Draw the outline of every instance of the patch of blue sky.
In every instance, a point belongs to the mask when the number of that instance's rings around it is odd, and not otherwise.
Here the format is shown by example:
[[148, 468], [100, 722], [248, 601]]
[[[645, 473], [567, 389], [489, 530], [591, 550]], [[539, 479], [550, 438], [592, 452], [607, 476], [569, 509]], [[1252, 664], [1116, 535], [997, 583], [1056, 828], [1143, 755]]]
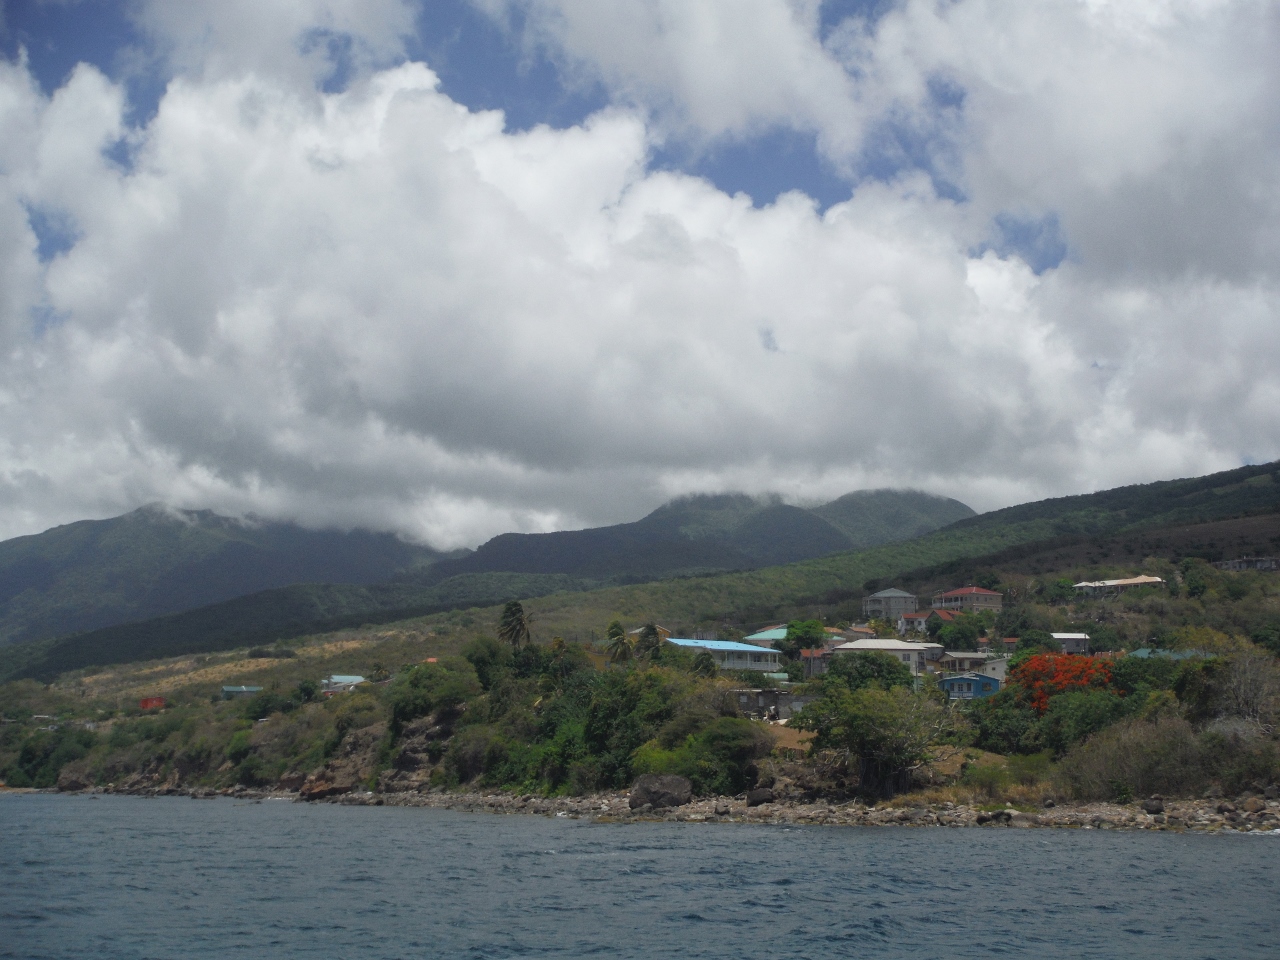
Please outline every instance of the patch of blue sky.
[[1004, 212], [993, 217], [994, 239], [981, 250], [991, 249], [1004, 258], [1012, 254], [1020, 257], [1038, 275], [1059, 266], [1067, 256], [1069, 251], [1057, 214], [1052, 212], [1037, 216]]
[[62, 87], [77, 64], [84, 62], [94, 66], [111, 79], [125, 86], [129, 103], [127, 120], [131, 123], [145, 123], [154, 115], [168, 80], [162, 71], [158, 59], [148, 53], [148, 44], [128, 14], [127, 0], [70, 0], [56, 3], [45, 0], [5, 0], [3, 18], [0, 22], [0, 50], [8, 60], [17, 60], [20, 49], [25, 48], [30, 71], [47, 95]]
[[851, 18], [860, 19], [872, 26], [898, 5], [901, 0], [824, 0], [820, 8], [820, 32], [824, 40], [834, 30]]
[[68, 318], [68, 314], [57, 310], [46, 304], [40, 304], [30, 308], [29, 313], [31, 321], [33, 335], [38, 339], [44, 336], [49, 330], [62, 325]]
[[79, 231], [71, 218], [60, 212], [48, 210], [34, 206], [27, 206], [26, 210], [29, 224], [37, 240], [37, 256], [41, 262], [46, 263], [58, 255], [71, 249], [79, 238]]
[[908, 172], [920, 170], [928, 175], [938, 196], [957, 202], [965, 202], [968, 197], [962, 186], [962, 165], [954, 134], [963, 121], [965, 94], [964, 89], [944, 78], [935, 76], [927, 84], [928, 98], [919, 110], [911, 111], [893, 111], [871, 126], [855, 166], [857, 180], [869, 178], [888, 182]]
[[416, 35], [407, 39], [406, 51], [411, 59], [424, 61], [440, 76], [442, 93], [473, 110], [503, 110], [508, 130], [521, 131], [542, 124], [558, 129], [572, 127], [610, 104], [608, 94], [602, 84], [582, 77], [567, 81], [562, 69], [541, 45], [527, 41], [522, 12], [515, 10], [510, 21], [501, 24], [478, 10], [470, 0], [432, 0], [419, 6]]
[[723, 191], [732, 195], [741, 192], [751, 197], [754, 206], [761, 207], [773, 203], [779, 195], [791, 190], [800, 190], [815, 200], [821, 210], [850, 198], [853, 186], [818, 152], [815, 135], [776, 127], [765, 132], [740, 140], [724, 141], [698, 151], [681, 143], [670, 143], [655, 152], [651, 160], [651, 168], [673, 170], [705, 178]]

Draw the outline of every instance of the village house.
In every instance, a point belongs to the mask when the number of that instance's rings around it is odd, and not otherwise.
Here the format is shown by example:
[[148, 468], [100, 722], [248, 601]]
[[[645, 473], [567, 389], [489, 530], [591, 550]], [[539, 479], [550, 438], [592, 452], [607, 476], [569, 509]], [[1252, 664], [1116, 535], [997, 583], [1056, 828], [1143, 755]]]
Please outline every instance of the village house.
[[903, 615], [898, 622], [898, 632], [904, 636], [913, 633], [924, 634], [928, 632], [930, 621], [938, 621], [939, 626], [954, 622], [958, 614], [955, 610], [927, 610]]
[[775, 642], [786, 639], [787, 629], [785, 625], [776, 625], [750, 635], [743, 638], [743, 642], [764, 647], [772, 647]]
[[872, 594], [864, 598], [862, 602], [863, 616], [868, 619], [884, 619], [896, 621], [905, 614], [915, 612], [917, 608], [917, 598], [911, 594], [896, 588], [890, 588]]
[[1088, 634], [1082, 633], [1051, 633], [1050, 635], [1060, 646], [1062, 653], [1070, 654], [1087, 655], [1090, 651], [1090, 638]]
[[841, 644], [834, 648], [834, 654], [838, 655], [847, 653], [870, 652], [883, 653], [898, 659], [911, 670], [913, 676], [918, 676], [935, 671], [937, 661], [945, 651], [941, 644], [915, 642], [896, 639], [877, 638], [879, 639], [862, 639]]
[[1001, 682], [994, 678], [977, 673], [971, 672], [942, 677], [938, 682], [939, 688], [951, 699], [974, 699], [990, 696], [999, 690]]
[[799, 695], [786, 688], [745, 688], [732, 691], [737, 698], [739, 710], [746, 715], [769, 719], [787, 720], [815, 698], [814, 695]]
[[351, 692], [358, 685], [366, 682], [364, 676], [354, 675], [333, 675], [323, 679], [321, 689], [322, 695], [329, 697], [339, 693]]
[[732, 641], [701, 639], [667, 638], [666, 643], [695, 652], [707, 651], [715, 661], [718, 668], [722, 670], [752, 670], [764, 673], [773, 673], [781, 670], [780, 655], [778, 651], [752, 644]]
[[[660, 640], [664, 641], [670, 638], [672, 631], [662, 625], [654, 624]], [[627, 635], [631, 640], [633, 644], [639, 640], [640, 634], [645, 630], [644, 626], [627, 631]]]
[[976, 612], [986, 610], [999, 613], [1002, 608], [1002, 593], [973, 586], [968, 586], [937, 594], [932, 599], [932, 607], [937, 610], [971, 611]]
[[1275, 572], [1280, 570], [1280, 558], [1268, 557], [1245, 557], [1236, 559], [1214, 562], [1213, 566], [1219, 570], [1228, 571], [1237, 571], [1251, 570]]
[[1145, 575], [1131, 578], [1094, 581], [1086, 581], [1074, 584], [1075, 592], [1088, 596], [1116, 596], [1134, 588], [1150, 586], [1164, 586], [1163, 578]]

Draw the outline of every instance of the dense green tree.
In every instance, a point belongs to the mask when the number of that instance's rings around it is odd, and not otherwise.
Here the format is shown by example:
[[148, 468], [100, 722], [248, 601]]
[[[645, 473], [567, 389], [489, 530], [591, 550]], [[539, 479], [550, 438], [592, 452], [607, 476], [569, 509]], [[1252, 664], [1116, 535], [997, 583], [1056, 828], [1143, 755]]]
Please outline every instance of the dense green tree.
[[461, 657], [443, 657], [436, 663], [421, 664], [399, 674], [392, 683], [388, 695], [393, 729], [398, 729], [409, 721], [442, 709], [455, 709], [483, 691], [473, 664]]
[[499, 678], [510, 671], [512, 660], [512, 650], [490, 637], [479, 637], [469, 642], [463, 647], [462, 654], [472, 665], [484, 690], [490, 689]]
[[692, 668], [692, 672], [696, 675], [709, 678], [717, 675], [718, 671], [718, 667], [712, 655], [708, 651], [704, 650], [696, 654], [693, 659]]
[[814, 748], [835, 750], [857, 760], [860, 791], [867, 795], [888, 796], [907, 788], [911, 771], [930, 758], [932, 744], [959, 736], [967, 725], [962, 716], [934, 697], [923, 693], [915, 693], [901, 686], [886, 690], [871, 685], [852, 691], [840, 684], [830, 684], [824, 688], [823, 697], [807, 705], [789, 724], [815, 733]]
[[825, 644], [827, 637], [822, 620], [812, 620], [794, 620], [788, 623], [786, 636], [781, 640], [775, 641], [774, 646], [787, 660], [799, 660], [801, 649], [821, 647]]
[[842, 653], [833, 657], [828, 670], [822, 679], [825, 684], [839, 683], [851, 691], [869, 687], [888, 690], [894, 687], [912, 687], [913, 678], [909, 667], [897, 658], [880, 651], [863, 651], [850, 654]]
[[613, 620], [606, 629], [606, 648], [610, 661], [616, 664], [626, 663], [631, 660], [633, 653], [632, 645], [622, 625], [618, 620]]

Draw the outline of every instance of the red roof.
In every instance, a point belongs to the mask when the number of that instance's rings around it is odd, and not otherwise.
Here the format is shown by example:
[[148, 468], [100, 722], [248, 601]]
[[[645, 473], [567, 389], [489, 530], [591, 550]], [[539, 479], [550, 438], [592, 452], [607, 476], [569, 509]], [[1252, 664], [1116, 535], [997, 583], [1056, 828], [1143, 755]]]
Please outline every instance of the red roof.
[[937, 595], [941, 597], [948, 597], [970, 595], [979, 595], [1000, 596], [998, 592], [985, 589], [979, 587], [969, 586], [942, 593]]

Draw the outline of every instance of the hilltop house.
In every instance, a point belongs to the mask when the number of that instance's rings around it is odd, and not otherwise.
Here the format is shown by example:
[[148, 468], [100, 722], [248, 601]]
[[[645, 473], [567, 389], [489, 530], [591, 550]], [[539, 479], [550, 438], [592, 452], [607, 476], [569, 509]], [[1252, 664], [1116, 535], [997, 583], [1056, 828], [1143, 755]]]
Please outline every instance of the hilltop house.
[[885, 619], [896, 621], [905, 614], [914, 612], [917, 608], [917, 599], [914, 595], [895, 588], [889, 588], [865, 597], [862, 602], [863, 616], [868, 619]]
[[1163, 578], [1145, 575], [1132, 578], [1095, 581], [1086, 581], [1074, 584], [1075, 592], [1090, 596], [1115, 596], [1134, 588], [1146, 586], [1164, 586]]
[[327, 697], [340, 693], [351, 692], [358, 685], [366, 682], [364, 676], [354, 675], [333, 675], [323, 679], [321, 693]]
[[667, 638], [666, 642], [678, 647], [690, 650], [695, 653], [704, 651], [710, 653], [720, 670], [752, 670], [764, 673], [772, 673], [781, 671], [780, 656], [778, 651], [751, 644], [733, 641], [675, 638]]
[[975, 612], [985, 610], [1000, 612], [1002, 608], [1002, 595], [998, 592], [974, 586], [968, 586], [937, 594], [932, 599], [932, 607], [937, 610], [962, 610]]
[[1245, 557], [1236, 559], [1214, 562], [1213, 566], [1219, 570], [1232, 571], [1254, 570], [1275, 572], [1280, 570], [1280, 558], [1270, 557]]

